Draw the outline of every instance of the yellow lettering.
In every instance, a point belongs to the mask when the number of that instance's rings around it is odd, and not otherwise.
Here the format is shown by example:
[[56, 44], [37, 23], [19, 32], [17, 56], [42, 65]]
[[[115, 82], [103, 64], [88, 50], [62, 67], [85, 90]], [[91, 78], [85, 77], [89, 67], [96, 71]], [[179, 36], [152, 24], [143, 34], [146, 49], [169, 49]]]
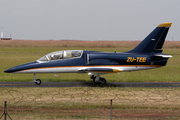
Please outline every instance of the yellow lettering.
[[143, 57], [143, 62], [146, 62], [146, 57]]
[[126, 57], [128, 58], [126, 62], [131, 62], [129, 61], [133, 58], [131, 57]]
[[133, 61], [140, 62], [146, 62], [146, 57], [126, 57], [128, 58], [126, 62], [135, 62]]
[[133, 58], [132, 62], [136, 60], [134, 57]]
[[138, 63], [140, 58], [138, 57], [137, 57], [137, 61]]
[[139, 63], [140, 62], [142, 62], [143, 58], [144, 57], [140, 57]]

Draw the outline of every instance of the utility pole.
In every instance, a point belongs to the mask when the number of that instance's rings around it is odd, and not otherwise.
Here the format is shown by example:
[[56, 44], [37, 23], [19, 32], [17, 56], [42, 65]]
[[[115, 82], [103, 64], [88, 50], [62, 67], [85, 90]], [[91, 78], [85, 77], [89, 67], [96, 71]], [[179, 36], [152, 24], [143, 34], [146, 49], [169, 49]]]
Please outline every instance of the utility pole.
[[11, 120], [12, 120], [8, 113], [7, 112], [7, 101], [5, 101], [4, 106], [4, 113], [1, 115], [0, 120], [4, 114], [4, 120], [7, 120], [7, 114], [10, 119]]

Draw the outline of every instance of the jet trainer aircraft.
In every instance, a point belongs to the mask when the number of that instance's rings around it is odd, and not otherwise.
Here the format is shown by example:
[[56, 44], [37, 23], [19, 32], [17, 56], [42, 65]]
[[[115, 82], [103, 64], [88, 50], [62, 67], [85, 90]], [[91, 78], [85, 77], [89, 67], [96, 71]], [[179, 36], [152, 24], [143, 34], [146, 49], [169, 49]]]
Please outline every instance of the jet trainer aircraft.
[[88, 74], [95, 84], [103, 85], [107, 83], [106, 82], [105, 78], [100, 77], [100, 75], [110, 73], [116, 73], [128, 71], [146, 70], [147, 69], [158, 68], [166, 65], [168, 58], [172, 57], [171, 55], [167, 55], [162, 53], [162, 47], [169, 29], [172, 23], [168, 22], [159, 25], [136, 47], [130, 51], [118, 53], [119, 52], [114, 52], [110, 53], [110, 52], [89, 51], [77, 50], [67, 50], [54, 52], [50, 53], [39, 59], [34, 62], [32, 62], [13, 67], [4, 71], [4, 72], [9, 73], [31, 73], [35, 74], [33, 79], [37, 85], [41, 85], [41, 81], [40, 79], [36, 79], [36, 73], [55, 73], [69, 73], [88, 73]]

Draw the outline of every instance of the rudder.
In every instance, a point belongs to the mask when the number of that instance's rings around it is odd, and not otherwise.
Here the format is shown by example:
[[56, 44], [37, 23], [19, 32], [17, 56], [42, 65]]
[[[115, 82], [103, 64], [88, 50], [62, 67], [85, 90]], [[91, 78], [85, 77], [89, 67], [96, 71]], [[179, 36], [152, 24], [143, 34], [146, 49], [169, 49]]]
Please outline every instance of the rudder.
[[169, 26], [170, 28], [172, 23], [170, 22], [165, 22], [167, 23], [162, 23], [155, 28], [140, 44], [136, 47], [133, 49], [127, 52], [134, 53], [149, 53], [154, 52], [152, 53], [162, 52], [162, 50], [161, 50], [165, 40], [167, 34], [169, 29]]

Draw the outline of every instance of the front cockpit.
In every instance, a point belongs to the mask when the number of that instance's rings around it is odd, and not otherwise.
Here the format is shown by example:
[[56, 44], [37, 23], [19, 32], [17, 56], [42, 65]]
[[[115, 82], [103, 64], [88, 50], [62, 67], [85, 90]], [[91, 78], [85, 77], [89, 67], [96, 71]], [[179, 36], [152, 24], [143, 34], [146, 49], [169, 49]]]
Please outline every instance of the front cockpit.
[[45, 62], [59, 60], [67, 59], [76, 58], [80, 58], [82, 55], [83, 51], [81, 50], [66, 50], [64, 51], [58, 51], [50, 53], [37, 60], [39, 62]]

